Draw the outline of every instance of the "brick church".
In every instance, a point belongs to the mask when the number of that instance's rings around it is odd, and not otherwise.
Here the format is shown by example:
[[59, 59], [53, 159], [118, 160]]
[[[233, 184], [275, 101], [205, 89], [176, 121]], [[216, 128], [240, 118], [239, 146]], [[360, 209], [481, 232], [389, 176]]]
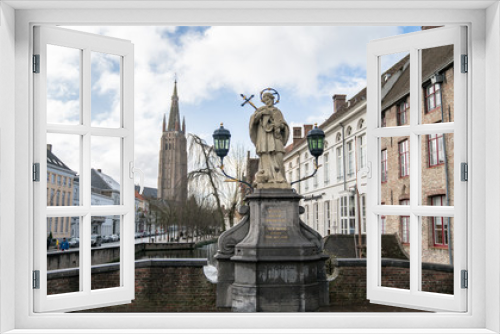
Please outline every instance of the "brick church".
[[157, 198], [172, 202], [184, 203], [187, 198], [187, 171], [186, 130], [185, 119], [182, 120], [182, 128], [180, 122], [179, 99], [177, 93], [177, 81], [175, 81], [173, 94], [171, 100], [171, 104], [169, 116], [168, 125], [164, 114], [162, 133], [160, 144], [159, 156], [158, 185]]

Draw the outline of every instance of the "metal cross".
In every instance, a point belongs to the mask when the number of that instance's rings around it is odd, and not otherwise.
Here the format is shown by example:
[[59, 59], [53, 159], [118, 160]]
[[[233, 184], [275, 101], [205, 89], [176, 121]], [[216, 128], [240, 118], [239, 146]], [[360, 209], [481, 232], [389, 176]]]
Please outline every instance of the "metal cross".
[[240, 94], [240, 95], [243, 99], [244, 101], [241, 105], [242, 107], [246, 104], [248, 103], [256, 109], [259, 109], [250, 101], [254, 96], [255, 95], [251, 95], [251, 96], [247, 98], [244, 94]]

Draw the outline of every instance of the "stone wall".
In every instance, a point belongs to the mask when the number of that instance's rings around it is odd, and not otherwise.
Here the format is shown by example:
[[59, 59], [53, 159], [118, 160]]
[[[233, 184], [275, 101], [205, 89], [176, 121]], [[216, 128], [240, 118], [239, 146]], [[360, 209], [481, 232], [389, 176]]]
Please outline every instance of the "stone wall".
[[[135, 280], [136, 299], [129, 304], [89, 310], [81, 312], [229, 312], [227, 308], [222, 309], [216, 307], [216, 285], [209, 282], [202, 271], [207, 262], [203, 259], [153, 259], [136, 261]], [[362, 305], [370, 302], [366, 298], [366, 259], [338, 259], [334, 274], [335, 278], [330, 284], [330, 306]], [[445, 293], [453, 293], [453, 271], [451, 267], [443, 265], [432, 265], [424, 264], [423, 279], [424, 291], [429, 291]], [[409, 266], [408, 261], [384, 259], [382, 265], [383, 285], [407, 289], [409, 285]], [[56, 294], [78, 290], [78, 270], [73, 269], [48, 272], [48, 294]], [[92, 289], [117, 286], [119, 282], [119, 264], [107, 264], [98, 266], [92, 267]]]
[[[336, 306], [362, 304], [370, 302], [366, 298], [366, 259], [339, 259], [334, 274], [336, 277], [330, 284], [330, 306]], [[445, 265], [423, 263], [422, 291], [435, 292], [449, 294], [453, 294], [453, 267]], [[409, 289], [409, 262], [404, 260], [382, 259], [382, 286], [405, 289]]]
[[[47, 270], [51, 270], [75, 268], [79, 267], [79, 249], [71, 249], [64, 251], [47, 252]], [[120, 255], [120, 247], [116, 245], [107, 245], [105, 244], [100, 247], [94, 247], [91, 251], [91, 263], [94, 265], [110, 263], [119, 259]], [[139, 243], [135, 245], [135, 252], [148, 251], [180, 250], [186, 250], [193, 249], [195, 244], [193, 243]]]

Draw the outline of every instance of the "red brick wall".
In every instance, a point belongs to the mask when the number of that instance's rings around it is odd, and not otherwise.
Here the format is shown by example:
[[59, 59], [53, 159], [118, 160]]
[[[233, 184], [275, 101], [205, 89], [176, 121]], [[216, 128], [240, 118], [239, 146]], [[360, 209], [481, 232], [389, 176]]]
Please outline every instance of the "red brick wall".
[[[336, 279], [330, 283], [330, 306], [358, 305], [370, 302], [366, 298], [366, 261], [360, 260], [353, 260], [348, 263], [339, 263], [337, 270], [338, 275]], [[453, 272], [444, 265], [441, 269], [437, 268], [429, 269], [423, 269], [422, 286], [423, 291], [449, 294], [453, 294]], [[409, 289], [409, 282], [410, 278], [409, 269], [407, 263], [389, 260], [382, 264], [382, 286], [405, 289]]]
[[[89, 310], [84, 312], [226, 312], [229, 309], [217, 309], [216, 304], [216, 285], [209, 282], [204, 275], [202, 266], [184, 266], [166, 261], [160, 261], [148, 267], [143, 265], [135, 270], [135, 299], [130, 304]], [[369, 302], [366, 298], [366, 261], [362, 259], [356, 260], [340, 260], [336, 270], [338, 275], [330, 284], [330, 306], [361, 305]], [[444, 293], [453, 293], [453, 273], [448, 270], [424, 269], [423, 274], [423, 290]], [[384, 262], [382, 271], [383, 285], [392, 287], [409, 288], [409, 268], [403, 268], [407, 263], [390, 260], [388, 264]], [[48, 294], [78, 291], [78, 273], [75, 269], [71, 274], [61, 274], [56, 272], [49, 275]], [[101, 266], [100, 271], [92, 274], [92, 289], [117, 286], [119, 281], [118, 266], [111, 265], [106, 272]]]

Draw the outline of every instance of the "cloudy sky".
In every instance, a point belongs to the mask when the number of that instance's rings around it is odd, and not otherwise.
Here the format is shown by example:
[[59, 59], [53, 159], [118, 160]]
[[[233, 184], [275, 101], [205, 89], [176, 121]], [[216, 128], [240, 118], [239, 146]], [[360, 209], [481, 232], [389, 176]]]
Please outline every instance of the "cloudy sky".
[[[233, 145], [241, 144], [254, 155], [248, 132], [248, 121], [253, 109], [249, 104], [242, 108], [240, 94], [255, 95], [253, 102], [260, 107], [259, 91], [269, 86], [275, 89], [281, 94], [281, 102], [277, 105], [282, 111], [288, 123], [293, 126], [324, 121], [332, 113], [332, 94], [346, 94], [349, 98], [366, 86], [366, 44], [372, 40], [420, 30], [420, 27], [353, 27], [150, 27], [109, 27], [65, 27], [108, 36], [130, 40], [135, 46], [135, 166], [145, 171], [145, 186], [156, 187], [159, 144], [163, 115], [169, 111], [175, 76], [177, 74], [181, 116], [186, 118], [187, 131], [198, 135], [212, 144], [211, 134], [222, 122], [231, 131]], [[56, 123], [79, 123], [79, 118], [79, 51], [54, 46], [49, 51], [48, 64], [48, 121]], [[94, 53], [92, 57], [92, 126], [116, 127], [119, 123], [119, 59], [115, 56]], [[97, 137], [92, 143], [92, 166], [118, 179], [119, 167], [118, 159], [119, 141]], [[53, 151], [71, 168], [78, 171], [78, 140], [70, 136], [48, 135], [48, 142], [54, 145]], [[384, 68], [397, 61], [401, 56], [384, 57]]]

